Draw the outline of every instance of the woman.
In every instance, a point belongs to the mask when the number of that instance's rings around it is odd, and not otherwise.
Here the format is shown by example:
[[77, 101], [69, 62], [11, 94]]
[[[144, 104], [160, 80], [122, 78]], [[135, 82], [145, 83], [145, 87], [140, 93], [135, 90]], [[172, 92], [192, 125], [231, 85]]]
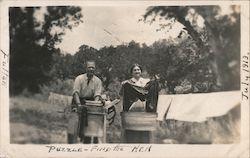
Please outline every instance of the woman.
[[130, 73], [132, 77], [132, 78], [129, 79], [123, 82], [122, 81], [123, 89], [123, 99], [124, 97], [123, 106], [123, 110], [126, 111], [145, 111], [145, 94], [147, 93], [143, 88], [149, 81], [149, 79], [145, 79], [141, 77], [142, 71], [142, 69], [140, 65], [138, 64], [133, 64], [131, 68], [130, 69]]
[[[123, 102], [123, 111], [126, 112], [156, 112], [156, 108], [158, 97], [158, 84], [157, 80], [152, 80], [141, 77], [142, 71], [142, 67], [138, 64], [133, 64], [130, 70], [131, 76], [132, 78], [129, 79], [123, 82], [122, 81]], [[142, 131], [126, 129], [123, 134], [123, 136], [125, 143], [149, 143], [151, 133], [148, 131]]]
[[130, 73], [132, 77], [132, 78], [126, 81], [132, 84], [137, 86], [142, 87], [146, 86], [146, 85], [150, 80], [151, 79], [146, 79], [141, 77], [142, 73], [142, 67], [138, 64], [133, 64], [131, 68], [130, 69]]
[[156, 108], [158, 97], [158, 83], [155, 77], [153, 80], [152, 80], [141, 77], [142, 73], [142, 69], [140, 65], [138, 64], [133, 64], [130, 70], [131, 78], [123, 82], [122, 83], [123, 103], [123, 111], [137, 111], [144, 112], [142, 111], [151, 112], [156, 112]]

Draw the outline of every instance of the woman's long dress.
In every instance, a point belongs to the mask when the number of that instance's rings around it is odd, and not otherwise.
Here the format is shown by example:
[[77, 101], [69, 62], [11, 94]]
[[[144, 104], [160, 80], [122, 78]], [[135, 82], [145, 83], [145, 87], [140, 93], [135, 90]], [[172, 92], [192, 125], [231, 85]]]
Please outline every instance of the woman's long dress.
[[[128, 112], [156, 112], [157, 103], [158, 99], [158, 83], [156, 80], [150, 81], [140, 85], [132, 80], [131, 80], [123, 84], [123, 111]], [[148, 131], [146, 131], [126, 130], [124, 133], [124, 139], [125, 143], [149, 143], [150, 135], [151, 133]]]

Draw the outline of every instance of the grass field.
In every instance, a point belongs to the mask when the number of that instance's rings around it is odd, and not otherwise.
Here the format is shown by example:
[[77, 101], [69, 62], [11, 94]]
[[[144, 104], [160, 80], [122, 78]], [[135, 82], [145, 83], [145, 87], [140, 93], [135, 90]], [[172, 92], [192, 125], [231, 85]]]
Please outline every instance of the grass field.
[[[10, 98], [10, 137], [11, 143], [22, 143], [20, 144], [29, 143], [41, 144], [54, 143], [66, 143], [67, 141], [66, 135], [67, 135], [66, 128], [67, 130], [67, 120], [63, 113], [59, 113], [58, 111], [63, 111], [64, 106], [48, 104], [48, 103], [40, 101], [36, 99], [33, 99], [21, 96], [17, 96], [19, 97], [14, 97]], [[107, 133], [107, 141], [110, 143], [116, 143], [120, 142], [120, 121], [119, 116], [116, 116], [113, 125], [108, 126]], [[119, 104], [116, 109], [118, 115], [120, 112]]]
[[[63, 113], [58, 113], [58, 111], [62, 111], [64, 107], [57, 105], [52, 105], [37, 99], [20, 96], [10, 98], [10, 137], [11, 143], [24, 144], [39, 144], [62, 143], [66, 143], [66, 134], [67, 120]], [[156, 138], [156, 143], [169, 143], [192, 144], [200, 143], [201, 144], [220, 143], [218, 144], [236, 143], [240, 141], [240, 135], [239, 131], [240, 127], [240, 106], [238, 106], [231, 110], [227, 115], [215, 118], [212, 118], [207, 121], [202, 123], [186, 122], [172, 120], [168, 120], [162, 123], [154, 134]], [[114, 123], [107, 127], [107, 143], [120, 143], [121, 137], [121, 124], [120, 120], [121, 102], [116, 106], [117, 114]]]

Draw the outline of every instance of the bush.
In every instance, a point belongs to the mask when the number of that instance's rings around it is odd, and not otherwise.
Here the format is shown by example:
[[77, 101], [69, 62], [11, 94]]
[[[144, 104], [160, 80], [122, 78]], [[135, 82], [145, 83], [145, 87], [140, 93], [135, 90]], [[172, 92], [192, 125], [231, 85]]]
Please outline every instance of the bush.
[[41, 86], [40, 88], [42, 95], [48, 97], [50, 92], [52, 92], [60, 94], [67, 95], [71, 96], [73, 91], [73, 87], [74, 81], [72, 79], [62, 80], [57, 79], [56, 81], [53, 81], [48, 84]]

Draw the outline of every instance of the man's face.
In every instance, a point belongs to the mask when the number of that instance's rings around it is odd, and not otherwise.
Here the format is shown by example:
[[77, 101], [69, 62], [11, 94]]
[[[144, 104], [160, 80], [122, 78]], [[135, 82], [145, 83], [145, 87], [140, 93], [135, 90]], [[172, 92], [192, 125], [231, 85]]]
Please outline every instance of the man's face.
[[95, 69], [95, 62], [87, 62], [87, 67], [86, 71], [87, 69], [87, 74], [91, 76], [94, 75]]

